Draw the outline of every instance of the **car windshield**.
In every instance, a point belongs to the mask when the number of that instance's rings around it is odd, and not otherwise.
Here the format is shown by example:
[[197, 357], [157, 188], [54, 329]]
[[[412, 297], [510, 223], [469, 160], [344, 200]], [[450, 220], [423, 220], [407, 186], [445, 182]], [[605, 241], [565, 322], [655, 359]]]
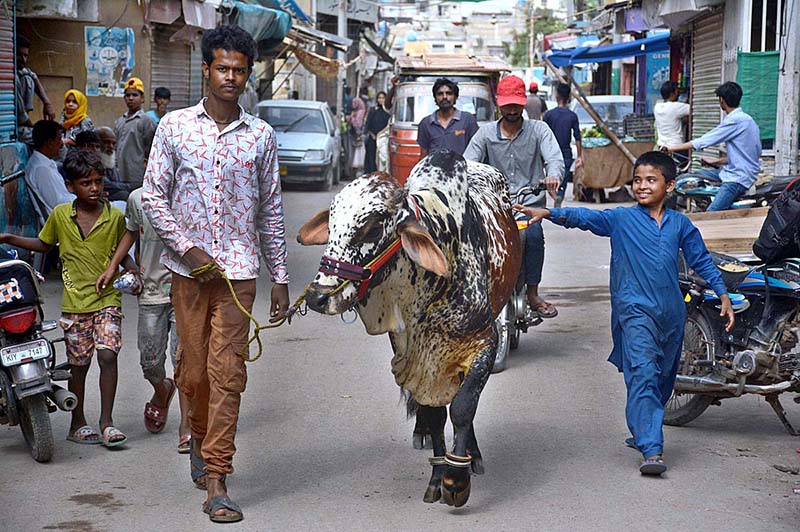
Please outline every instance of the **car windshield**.
[[269, 106], [269, 107], [259, 107], [259, 116], [279, 132], [323, 133], [327, 133], [324, 118], [322, 112], [318, 109], [308, 109], [292, 107], [287, 107]]
[[[621, 122], [626, 115], [633, 113], [633, 101], [626, 102], [604, 102], [600, 103], [590, 102], [601, 118], [607, 122]], [[574, 109], [578, 117], [580, 123], [593, 123], [594, 121], [583, 106], [579, 105]]]
[[[435, 111], [437, 107], [431, 92], [433, 84], [410, 84], [399, 87], [394, 108], [394, 118], [396, 122], [412, 123], [417, 126], [421, 120]], [[482, 122], [493, 120], [492, 106], [487, 88], [482, 85], [475, 85], [459, 84], [460, 95], [456, 103], [456, 108], [475, 115], [477, 121]]]

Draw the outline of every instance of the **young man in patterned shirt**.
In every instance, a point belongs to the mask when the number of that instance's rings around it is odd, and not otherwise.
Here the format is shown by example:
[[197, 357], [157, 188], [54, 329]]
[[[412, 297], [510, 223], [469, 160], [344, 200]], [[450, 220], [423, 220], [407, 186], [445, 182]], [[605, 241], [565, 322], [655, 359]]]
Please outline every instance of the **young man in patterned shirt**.
[[[195, 106], [165, 114], [156, 133], [147, 168], [142, 199], [143, 209], [166, 248], [161, 261], [173, 273], [172, 296], [180, 342], [177, 358], [176, 379], [180, 390], [188, 397], [192, 441], [190, 456], [192, 479], [209, 493], [204, 509], [212, 521], [240, 521], [243, 517], [242, 511], [227, 495], [225, 476], [233, 472], [234, 438], [237, 426], [241, 393], [245, 390], [246, 370], [242, 353], [246, 346], [249, 329], [248, 318], [236, 307], [221, 271], [230, 279], [241, 303], [250, 311], [254, 303], [259, 266], [259, 247], [272, 276], [271, 321], [279, 320], [289, 305], [285, 234], [275, 134], [269, 124], [244, 112], [237, 103], [252, 69], [256, 48], [252, 37], [235, 24], [207, 31], [202, 40], [203, 68], [209, 95]], [[193, 277], [190, 272], [206, 265], [217, 266]]]

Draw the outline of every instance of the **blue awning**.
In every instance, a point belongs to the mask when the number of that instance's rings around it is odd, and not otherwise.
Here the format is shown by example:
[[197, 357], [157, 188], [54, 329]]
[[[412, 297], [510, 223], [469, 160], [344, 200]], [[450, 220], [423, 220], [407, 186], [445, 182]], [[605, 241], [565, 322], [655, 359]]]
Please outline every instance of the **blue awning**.
[[236, 8], [231, 18], [233, 22], [247, 31], [257, 41], [267, 41], [274, 45], [279, 44], [286, 36], [291, 26], [291, 17], [286, 12], [253, 4], [247, 4], [236, 0], [232, 3]]
[[310, 17], [305, 13], [295, 0], [258, 0], [261, 5], [268, 7], [285, 11], [297, 19], [303, 22], [310, 23], [311, 21]]
[[557, 67], [561, 67], [579, 64], [605, 62], [657, 52], [669, 50], [669, 33], [664, 33], [653, 37], [627, 42], [610, 45], [593, 47], [582, 47], [560, 50], [555, 50], [547, 58]]

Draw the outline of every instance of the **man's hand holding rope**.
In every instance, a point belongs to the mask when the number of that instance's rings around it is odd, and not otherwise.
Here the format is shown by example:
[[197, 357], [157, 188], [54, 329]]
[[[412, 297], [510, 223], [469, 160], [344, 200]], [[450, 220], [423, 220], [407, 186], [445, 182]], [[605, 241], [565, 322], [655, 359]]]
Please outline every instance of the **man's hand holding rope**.
[[287, 284], [274, 284], [271, 291], [271, 302], [269, 323], [275, 323], [283, 319], [289, 307], [289, 293]]

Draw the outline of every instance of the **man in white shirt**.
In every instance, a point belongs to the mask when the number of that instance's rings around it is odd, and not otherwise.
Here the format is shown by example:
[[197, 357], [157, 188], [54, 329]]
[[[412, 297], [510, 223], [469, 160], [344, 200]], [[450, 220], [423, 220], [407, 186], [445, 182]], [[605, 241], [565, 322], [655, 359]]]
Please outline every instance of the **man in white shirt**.
[[34, 149], [25, 169], [25, 180], [32, 196], [32, 200], [40, 222], [43, 223], [57, 205], [74, 201], [75, 195], [67, 191], [64, 181], [53, 159], [59, 155], [62, 145], [63, 127], [55, 121], [47, 120], [41, 120], [35, 123], [32, 133]]
[[[664, 101], [657, 103], [654, 107], [655, 124], [657, 133], [657, 147], [661, 147], [684, 144], [684, 126], [690, 114], [690, 105], [678, 101], [679, 88], [675, 81], [667, 81], [662, 84], [660, 91]], [[679, 167], [688, 161], [688, 152], [680, 152], [678, 158]]]

